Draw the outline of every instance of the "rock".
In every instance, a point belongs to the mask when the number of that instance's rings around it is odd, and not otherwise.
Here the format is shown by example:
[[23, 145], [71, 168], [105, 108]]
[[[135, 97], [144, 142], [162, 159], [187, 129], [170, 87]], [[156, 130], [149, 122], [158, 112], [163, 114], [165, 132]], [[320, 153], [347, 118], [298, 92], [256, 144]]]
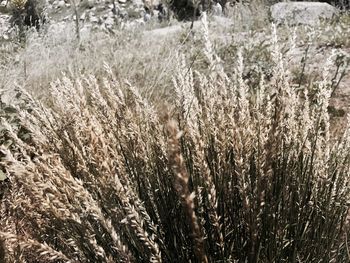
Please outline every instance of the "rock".
[[119, 16], [123, 19], [128, 19], [128, 14], [127, 10], [123, 9], [120, 9], [119, 14]]
[[309, 25], [313, 26], [319, 23], [320, 19], [330, 19], [337, 14], [337, 9], [334, 7], [326, 3], [314, 2], [285, 2], [281, 3], [277, 3], [270, 8], [272, 20], [277, 24], [281, 24], [286, 23], [290, 25], [295, 25], [300, 24], [305, 25]]
[[99, 23], [100, 20], [98, 20], [100, 19], [95, 16], [91, 16], [89, 20], [90, 20], [91, 23]]
[[105, 20], [104, 24], [107, 25], [105, 26], [111, 28], [114, 24], [114, 19], [110, 17], [109, 17]]
[[127, 10], [128, 15], [128, 19], [132, 19], [131, 20], [140, 18], [142, 15], [139, 9], [130, 7]]
[[62, 0], [57, 3], [57, 8], [61, 8], [65, 7], [65, 1]]
[[126, 3], [126, 0], [118, 0], [119, 3], [124, 4]]
[[145, 12], [143, 16], [144, 23], [145, 22], [147, 22], [151, 20], [151, 15], [150, 14]]
[[83, 12], [80, 17], [81, 18], [79, 19], [84, 21], [86, 18], [86, 14], [87, 13]]
[[142, 8], [144, 4], [142, 0], [133, 0], [134, 7], [135, 6], [140, 8], [141, 6]]
[[85, 2], [84, 0], [84, 5], [85, 3], [86, 7], [91, 8], [95, 6], [96, 2], [97, 1], [91, 0], [86, 0]]
[[157, 6], [162, 2], [159, 0], [144, 0], [144, 5], [149, 7], [153, 7]]
[[93, 11], [98, 12], [96, 13], [104, 12], [107, 8], [104, 6], [99, 5], [94, 7], [96, 9], [90, 9]]

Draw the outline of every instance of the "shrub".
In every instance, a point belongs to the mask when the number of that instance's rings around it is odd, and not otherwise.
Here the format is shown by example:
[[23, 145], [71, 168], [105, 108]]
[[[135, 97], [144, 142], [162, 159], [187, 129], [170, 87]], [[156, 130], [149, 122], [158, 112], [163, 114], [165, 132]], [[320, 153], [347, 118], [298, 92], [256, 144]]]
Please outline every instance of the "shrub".
[[[176, 17], [180, 20], [191, 20], [191, 19], [199, 17], [202, 11], [209, 11], [214, 1], [210, 0], [167, 0], [167, 4], [174, 12]], [[226, 0], [220, 0], [222, 1], [217, 1], [220, 2], [223, 6], [226, 2]]]
[[[184, 0], [176, 1], [172, 0], [174, 1], [169, 1], [168, 6], [169, 4], [170, 9], [174, 11], [175, 16], [180, 20], [192, 19], [194, 14], [194, 13], [199, 12], [195, 10], [196, 6], [196, 4], [194, 1], [190, 1]], [[197, 16], [200, 14], [196, 14]]]
[[346, 129], [341, 139], [335, 140], [330, 136], [328, 106], [330, 96], [329, 59], [321, 82], [316, 83], [311, 98], [307, 89], [295, 89], [287, 69], [288, 55], [282, 56], [275, 31], [272, 37], [272, 76], [267, 77], [261, 72], [257, 86], [251, 90], [244, 79], [245, 65], [241, 51], [236, 52], [235, 71], [231, 77], [227, 76], [210, 42], [205, 18], [203, 32], [203, 52], [208, 64], [207, 75], [194, 71], [181, 54], [177, 58], [177, 71], [174, 77], [173, 100], [167, 103], [147, 101], [136, 88], [126, 81], [119, 81], [107, 65], [105, 78], [97, 79], [93, 76], [82, 76], [75, 80], [64, 78], [53, 83], [50, 89], [53, 100], [45, 106], [24, 92], [30, 111], [20, 111], [21, 125], [31, 132], [31, 137], [26, 140], [21, 139], [9, 123], [3, 119], [7, 134], [15, 144], [11, 147], [1, 146], [2, 161], [11, 183], [1, 204], [0, 238], [5, 240], [6, 260], [12, 262], [267, 262], [348, 262], [347, 248], [348, 222], [350, 129]]
[[45, 22], [45, 17], [43, 12], [44, 8], [37, 0], [11, 0], [11, 11], [12, 15], [11, 20], [11, 24], [18, 27], [20, 37], [23, 38], [25, 34], [25, 29], [29, 27], [35, 27], [38, 31], [41, 25]]

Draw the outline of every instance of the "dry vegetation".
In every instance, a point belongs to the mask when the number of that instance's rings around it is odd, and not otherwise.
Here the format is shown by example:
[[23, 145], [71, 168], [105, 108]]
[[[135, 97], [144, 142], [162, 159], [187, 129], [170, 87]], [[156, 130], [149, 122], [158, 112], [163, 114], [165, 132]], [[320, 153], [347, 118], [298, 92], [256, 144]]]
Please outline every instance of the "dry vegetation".
[[[229, 45], [213, 44], [214, 33], [209, 33], [207, 19], [204, 15], [200, 32], [158, 41], [141, 37], [140, 32], [121, 31], [120, 35], [111, 37], [90, 36], [77, 47], [74, 43], [50, 38], [28, 38], [27, 47], [11, 52], [18, 56], [17, 69], [5, 63], [1, 71], [8, 73], [3, 79], [3, 88], [13, 87], [16, 97], [11, 105], [1, 103], [0, 175], [8, 178], [0, 183], [1, 204], [0, 211], [0, 262], [333, 262], [346, 262], [350, 260], [348, 237], [350, 233], [349, 219], [350, 127], [346, 127], [336, 137], [331, 134], [329, 104], [334, 85], [341, 76], [335, 74], [339, 52], [324, 58], [324, 65], [311, 81], [305, 80], [303, 63], [297, 74], [294, 58], [300, 43], [310, 39], [311, 30], [294, 31], [290, 29], [272, 27], [264, 32], [265, 38], [232, 39]], [[345, 62], [339, 70], [345, 70], [348, 60], [346, 53], [342, 53]], [[156, 51], [145, 50], [150, 44]], [[236, 25], [234, 31], [242, 27]]]

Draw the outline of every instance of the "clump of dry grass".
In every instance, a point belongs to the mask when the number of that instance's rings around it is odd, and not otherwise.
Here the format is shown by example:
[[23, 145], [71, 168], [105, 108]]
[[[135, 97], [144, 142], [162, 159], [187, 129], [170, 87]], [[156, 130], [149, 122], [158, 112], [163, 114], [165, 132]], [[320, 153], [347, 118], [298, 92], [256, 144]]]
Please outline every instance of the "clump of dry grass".
[[1, 206], [0, 239], [4, 241], [5, 261], [11, 262], [274, 262], [344, 262], [348, 260], [349, 163], [350, 129], [346, 129], [339, 141], [332, 140], [329, 131], [328, 105], [331, 92], [330, 59], [320, 82], [315, 83], [312, 97], [307, 87], [296, 88], [288, 70], [288, 53], [282, 52], [276, 29], [272, 32], [271, 75], [267, 76], [262, 69], [254, 88], [245, 79], [244, 53], [238, 49], [233, 72], [228, 76], [210, 41], [206, 21], [204, 16], [203, 37], [204, 56], [207, 60], [208, 68], [205, 74], [191, 68], [182, 55], [177, 56], [176, 72], [173, 77], [173, 97], [166, 102], [147, 100], [135, 86], [117, 77], [112, 69], [105, 64], [103, 79], [87, 74], [74, 79], [65, 77], [51, 84], [50, 91], [53, 99], [43, 104], [22, 90], [22, 95], [27, 101], [27, 110], [19, 110], [20, 126], [29, 131], [30, 137], [23, 138], [16, 127], [4, 119], [5, 135], [13, 142], [9, 147], [1, 146], [1, 168], [7, 173], [10, 186], [5, 191]]

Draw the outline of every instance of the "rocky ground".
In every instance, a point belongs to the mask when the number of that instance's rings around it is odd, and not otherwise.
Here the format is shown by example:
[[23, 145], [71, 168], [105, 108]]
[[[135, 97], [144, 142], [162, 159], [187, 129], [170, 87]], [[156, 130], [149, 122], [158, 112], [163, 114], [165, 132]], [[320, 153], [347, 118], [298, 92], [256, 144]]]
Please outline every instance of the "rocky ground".
[[[47, 0], [44, 10], [46, 18], [46, 23], [51, 24], [62, 24], [63, 27], [65, 22], [75, 21], [77, 19], [75, 14], [74, 3], [76, 4], [79, 24], [81, 30], [91, 29], [98, 30], [110, 31], [116, 28], [130, 27], [142, 25], [152, 22], [157, 22], [163, 19], [164, 14], [160, 14], [160, 10], [157, 10], [160, 2], [159, 0], [146, 1], [140, 0], [91, 0], [73, 1], [65, 0]], [[10, 4], [3, 0], [0, 4], [0, 38], [7, 40], [11, 37], [12, 30], [9, 23], [10, 17], [9, 10]]]

